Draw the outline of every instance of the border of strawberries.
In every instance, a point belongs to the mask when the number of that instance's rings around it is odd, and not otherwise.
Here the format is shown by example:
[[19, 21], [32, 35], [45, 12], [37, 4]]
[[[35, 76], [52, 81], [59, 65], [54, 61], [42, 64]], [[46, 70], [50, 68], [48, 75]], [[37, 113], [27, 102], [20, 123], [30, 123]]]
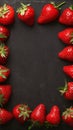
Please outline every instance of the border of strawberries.
[[[28, 119], [30, 116], [31, 111], [30, 108], [26, 105], [25, 104], [23, 105], [22, 103], [20, 107], [21, 115], [19, 115], [19, 118], [21, 118], [23, 114], [24, 114], [24, 116], [25, 117], [24, 120], [26, 120], [26, 117]], [[38, 121], [30, 121], [30, 123], [31, 124], [28, 129], [30, 130], [33, 126], [42, 126], [42, 122], [40, 121], [40, 123]], [[44, 112], [47, 109], [45, 107], [43, 104], [40, 104], [33, 110], [35, 112], [38, 108], [40, 108], [40, 110], [43, 108], [44, 109]], [[48, 127], [53, 125], [54, 126], [54, 124], [50, 124], [50, 123], [45, 122], [45, 125], [48, 128]], [[57, 108], [57, 106], [52, 107], [52, 109], [57, 109], [57, 111], [56, 112], [60, 110]], [[25, 111], [27, 112], [26, 116], [25, 116], [25, 113], [23, 113]], [[21, 123], [25, 123], [20, 121], [20, 119], [19, 120]], [[60, 119], [58, 118], [59, 121], [60, 123]], [[41, 120], [41, 116], [39, 120]], [[33, 114], [32, 114], [32, 117], [33, 117]], [[11, 116], [11, 119], [12, 119], [12, 116]], [[58, 125], [57, 123], [56, 125]], [[73, 110], [72, 110], [73, 113]], [[44, 115], [45, 115], [45, 112]], [[42, 113], [42, 111], [41, 112]], [[48, 115], [47, 116], [48, 117]], [[15, 118], [17, 118], [15, 117]], [[25, 106], [24, 106], [25, 105]], [[0, 108], [1, 109], [1, 108]], [[68, 110], [68, 109], [67, 110]], [[35, 120], [36, 120], [36, 119]]]

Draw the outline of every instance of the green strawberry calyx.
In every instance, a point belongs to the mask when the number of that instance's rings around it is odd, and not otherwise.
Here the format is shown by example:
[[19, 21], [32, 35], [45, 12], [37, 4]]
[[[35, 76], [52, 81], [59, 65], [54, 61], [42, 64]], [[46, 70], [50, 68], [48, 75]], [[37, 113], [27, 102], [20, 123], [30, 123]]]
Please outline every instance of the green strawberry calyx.
[[73, 31], [70, 35], [71, 40], [70, 41], [71, 44], [73, 44]]
[[59, 9], [60, 11], [62, 4], [63, 6], [66, 2], [65, 1], [57, 5], [53, 2], [50, 3], [53, 4], [55, 8]]
[[28, 8], [29, 5], [30, 7], [30, 4], [26, 4], [26, 5], [22, 3], [21, 2], [21, 7], [17, 9], [17, 11], [16, 12], [22, 15], [24, 15]]
[[7, 36], [2, 33], [0, 33], [0, 38], [7, 38]]
[[59, 92], [63, 95], [67, 90], [68, 88], [67, 81], [65, 81], [65, 86], [60, 88], [59, 87]]
[[24, 122], [27, 118], [29, 118], [31, 112], [32, 111], [28, 110], [28, 106], [23, 104], [21, 104], [18, 110], [19, 110], [20, 114], [19, 113], [19, 118], [22, 117], [23, 117]]
[[6, 49], [4, 44], [2, 44], [4, 43], [0, 44], [0, 54], [2, 58], [4, 57], [5, 58], [7, 54], [7, 49]]
[[62, 116], [66, 117], [65, 118], [66, 120], [68, 116], [69, 117], [73, 118], [73, 107], [71, 106], [72, 107], [65, 109], [67, 110], [63, 112]]
[[0, 77], [4, 78], [5, 80], [7, 78], [4, 73], [10, 70], [8, 69], [2, 69], [0, 66]]
[[72, 4], [69, 8], [69, 9], [73, 10], [73, 6]]
[[6, 4], [4, 4], [4, 5], [0, 7], [0, 17], [4, 18], [4, 17], [9, 11], [9, 9], [8, 9]]
[[1, 108], [3, 104], [5, 100], [5, 99], [3, 94], [0, 94], [0, 104]]

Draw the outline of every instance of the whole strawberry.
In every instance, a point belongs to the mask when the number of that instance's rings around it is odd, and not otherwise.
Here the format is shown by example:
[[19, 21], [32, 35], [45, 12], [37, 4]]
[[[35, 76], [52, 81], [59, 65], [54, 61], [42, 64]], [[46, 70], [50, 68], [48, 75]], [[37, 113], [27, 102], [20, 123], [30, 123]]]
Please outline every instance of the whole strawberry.
[[73, 46], [69, 46], [65, 47], [60, 53], [59, 51], [58, 57], [64, 60], [71, 61], [73, 62]]
[[22, 104], [18, 104], [20, 105], [16, 105], [13, 109], [13, 114], [16, 119], [21, 123], [22, 123], [22, 124], [30, 118], [30, 114], [31, 112], [29, 107], [27, 106], [29, 105]]
[[11, 90], [12, 92], [11, 87], [10, 85], [0, 85], [0, 106], [1, 106], [5, 105], [8, 101], [11, 95]]
[[7, 68], [7, 67], [0, 65], [0, 83], [6, 81], [8, 77], [10, 74], [10, 69]]
[[67, 82], [69, 83], [65, 82], [65, 86], [63, 87], [59, 90], [62, 95], [63, 95], [65, 99], [69, 100], [73, 100], [73, 82]]
[[3, 42], [7, 40], [10, 34], [9, 30], [5, 27], [4, 26], [0, 26], [0, 41]]
[[26, 24], [30, 26], [32, 26], [34, 23], [35, 12], [33, 7], [31, 6], [29, 5], [31, 4], [24, 5], [26, 4], [21, 3], [21, 7], [17, 9], [17, 14], [18, 18]]
[[66, 111], [63, 112], [62, 116], [62, 120], [68, 125], [72, 127], [73, 127], [73, 107], [69, 107], [71, 108], [67, 108]]
[[15, 16], [13, 7], [7, 4], [2, 5], [4, 6], [0, 6], [0, 24], [7, 25], [12, 24], [14, 21], [14, 14]]
[[57, 5], [56, 6], [54, 2], [51, 2], [51, 3], [44, 5], [42, 9], [39, 17], [38, 18], [37, 22], [40, 24], [44, 24], [49, 23], [57, 19], [59, 15], [59, 10], [62, 5], [66, 3], [64, 2], [60, 3], [62, 4]]
[[64, 66], [63, 69], [64, 73], [65, 73], [71, 78], [73, 78], [73, 65], [67, 65], [69, 66]]
[[10, 53], [8, 46], [7, 46], [2, 43], [0, 45], [0, 64], [3, 64], [1, 65], [5, 64], [9, 55], [9, 51]]
[[60, 116], [60, 110], [58, 106], [54, 105], [51, 109], [49, 114], [46, 116], [46, 120], [48, 124], [52, 125], [56, 125], [60, 124], [61, 117]]
[[73, 25], [73, 5], [71, 6], [70, 7], [65, 9], [62, 13], [59, 19], [59, 22], [62, 24], [67, 25], [71, 26], [69, 25]]
[[0, 124], [2, 125], [8, 123], [13, 117], [12, 113], [6, 110], [7, 109], [0, 108]]
[[62, 31], [58, 33], [58, 38], [64, 43], [68, 45], [73, 44], [73, 28], [68, 28], [66, 29], [65, 29]]
[[39, 104], [39, 105], [35, 107], [31, 114], [31, 118], [30, 116], [31, 120], [31, 124], [28, 128], [28, 130], [31, 130], [32, 127], [37, 126], [38, 127], [44, 124], [46, 115], [46, 108], [44, 104]]
[[46, 108], [44, 104], [40, 104], [32, 111], [31, 116], [31, 120], [36, 122], [40, 122], [38, 123], [43, 124], [45, 120], [46, 112]]

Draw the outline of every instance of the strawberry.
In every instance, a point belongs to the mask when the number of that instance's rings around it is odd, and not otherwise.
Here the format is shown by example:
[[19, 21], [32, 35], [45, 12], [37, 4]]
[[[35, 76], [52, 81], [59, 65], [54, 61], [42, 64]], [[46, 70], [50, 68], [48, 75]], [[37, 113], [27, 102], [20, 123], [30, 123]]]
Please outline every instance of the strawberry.
[[40, 122], [38, 123], [43, 124], [45, 120], [46, 110], [46, 108], [44, 104], [40, 104], [32, 111], [31, 116], [31, 120], [36, 122]]
[[58, 106], [54, 105], [51, 109], [50, 112], [46, 117], [46, 122], [52, 125], [58, 125], [59, 124], [61, 119], [60, 118], [60, 110]]
[[59, 15], [59, 10], [62, 5], [66, 3], [64, 2], [60, 3], [62, 4], [57, 5], [56, 6], [54, 2], [51, 2], [51, 3], [44, 5], [42, 9], [39, 17], [38, 18], [37, 22], [40, 24], [44, 24], [49, 23], [57, 19]]
[[62, 13], [59, 19], [59, 22], [62, 24], [67, 25], [71, 26], [69, 25], [73, 25], [73, 5], [71, 6], [70, 7], [65, 9]]
[[68, 100], [73, 100], [73, 82], [67, 82], [69, 83], [65, 82], [65, 86], [60, 89], [59, 91], [60, 91], [63, 96], [64, 94], [64, 98]]
[[6, 110], [7, 109], [0, 108], [0, 124], [2, 125], [8, 123], [13, 117], [12, 113]]
[[30, 116], [31, 120], [31, 124], [28, 128], [28, 130], [31, 130], [32, 127], [36, 126], [40, 127], [39, 126], [43, 125], [44, 121], [45, 123], [46, 112], [46, 108], [44, 104], [40, 104], [36, 107], [35, 107], [31, 114], [31, 118]]
[[68, 125], [72, 127], [73, 127], [73, 107], [69, 107], [71, 108], [67, 108], [66, 111], [63, 112], [62, 116], [62, 120]]
[[73, 28], [68, 28], [66, 29], [65, 29], [62, 31], [58, 33], [58, 38], [63, 42], [68, 45], [73, 44]]
[[5, 105], [8, 101], [10, 97], [11, 93], [12, 89], [11, 91], [11, 86], [9, 85], [0, 85], [0, 104], [1, 106]]
[[27, 106], [29, 105], [22, 104], [18, 104], [20, 105], [16, 105], [13, 109], [13, 114], [16, 119], [21, 123], [22, 123], [22, 124], [30, 118], [30, 114], [31, 112], [29, 107]]
[[2, 42], [6, 41], [10, 34], [9, 30], [5, 27], [4, 26], [0, 26], [0, 41]]
[[4, 25], [8, 25], [13, 23], [14, 21], [14, 11], [13, 7], [7, 4], [2, 5], [4, 6], [0, 6], [0, 23]]
[[65, 73], [71, 78], [73, 78], [73, 65], [67, 65], [69, 66], [64, 66], [63, 69], [64, 73]]
[[64, 60], [71, 61], [73, 62], [73, 46], [69, 46], [65, 47], [60, 53], [59, 51], [58, 57]]
[[5, 64], [9, 55], [9, 50], [8, 46], [7, 46], [2, 43], [1, 45], [0, 43], [0, 64]]
[[21, 3], [21, 7], [17, 9], [17, 14], [18, 18], [26, 24], [30, 26], [32, 26], [34, 23], [35, 12], [33, 7], [31, 6], [29, 5], [31, 4], [24, 5], [26, 4]]
[[0, 65], [0, 82], [2, 82], [6, 81], [8, 77], [10, 74], [10, 69], [7, 68], [7, 67]]

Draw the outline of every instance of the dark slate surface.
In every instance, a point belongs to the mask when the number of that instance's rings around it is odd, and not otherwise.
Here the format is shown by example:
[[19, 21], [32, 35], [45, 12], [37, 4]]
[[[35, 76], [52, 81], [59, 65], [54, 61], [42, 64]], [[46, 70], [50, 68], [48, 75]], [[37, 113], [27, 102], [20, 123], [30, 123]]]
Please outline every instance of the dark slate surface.
[[[68, 78], [68, 81], [73, 81], [63, 73], [62, 68], [64, 65], [71, 64], [71, 63], [60, 60], [57, 55], [59, 51], [63, 49], [65, 46], [58, 38], [57, 36], [58, 32], [66, 28], [66, 26], [62, 25], [61, 26], [58, 22], [54, 22], [50, 24], [42, 26], [37, 24], [37, 21], [33, 27], [29, 27], [27, 26], [17, 19], [17, 15], [15, 18], [15, 23], [11, 26], [9, 26], [10, 31], [11, 29], [11, 34], [9, 39], [6, 44], [10, 47], [10, 54], [9, 59], [7, 65], [11, 70], [11, 75], [9, 79], [8, 79], [6, 83], [8, 83], [12, 85], [12, 89], [13, 91], [12, 96], [9, 102], [6, 107], [6, 109], [12, 111], [12, 109], [16, 104], [23, 103], [29, 104], [30, 108], [32, 109], [40, 103], [44, 103], [47, 107], [47, 111], [49, 111], [51, 107], [55, 104], [59, 106], [62, 112], [66, 109], [64, 108], [71, 106], [73, 102], [68, 101], [63, 98], [58, 91], [58, 87], [63, 86], [64, 84], [64, 80]], [[41, 9], [43, 5], [50, 1], [48, 0], [0, 0], [0, 4], [7, 3], [13, 6], [15, 10], [16, 10], [19, 5], [20, 2], [31, 3], [34, 8], [35, 8], [36, 16], [36, 21]], [[25, 124], [24, 126], [20, 125], [14, 118], [14, 120], [4, 126], [0, 126], [0, 130], [26, 130], [28, 125]], [[55, 128], [51, 128], [51, 130], [72, 130], [72, 128], [62, 123], [59, 127]], [[62, 10], [72, 4], [73, 4], [73, 0], [65, 0], [68, 3], [64, 6], [63, 6]], [[57, 2], [62, 2], [63, 0], [54, 0]], [[42, 128], [40, 129], [46, 130], [46, 128]]]

